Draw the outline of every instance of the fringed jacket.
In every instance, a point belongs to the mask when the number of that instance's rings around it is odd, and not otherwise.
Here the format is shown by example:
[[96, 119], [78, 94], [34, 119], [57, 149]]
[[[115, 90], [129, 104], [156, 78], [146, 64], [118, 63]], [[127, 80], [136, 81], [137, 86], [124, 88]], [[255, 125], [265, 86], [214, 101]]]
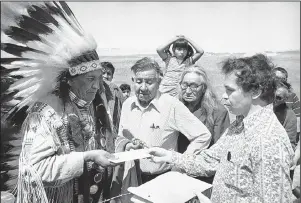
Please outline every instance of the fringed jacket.
[[[101, 99], [99, 94], [94, 103], [88, 106], [83, 110], [75, 103], [71, 101], [64, 106], [59, 98], [55, 96], [51, 96], [43, 101], [35, 103], [22, 126], [22, 132], [24, 136], [24, 140], [22, 144], [22, 150], [19, 161], [18, 193], [17, 198], [17, 202], [32, 203], [44, 203], [46, 202], [53, 203], [86, 202], [83, 196], [80, 196], [79, 183], [75, 180], [82, 175], [85, 169], [83, 155], [83, 151], [97, 149], [103, 149], [113, 153], [114, 149], [114, 138], [110, 132], [112, 124], [106, 113], [106, 108]], [[87, 166], [88, 170], [95, 167], [91, 162]], [[82, 126], [81, 118], [85, 117], [86, 124]], [[92, 195], [96, 191], [92, 191], [90, 187], [90, 192]], [[76, 196], [76, 200], [72, 199]]]

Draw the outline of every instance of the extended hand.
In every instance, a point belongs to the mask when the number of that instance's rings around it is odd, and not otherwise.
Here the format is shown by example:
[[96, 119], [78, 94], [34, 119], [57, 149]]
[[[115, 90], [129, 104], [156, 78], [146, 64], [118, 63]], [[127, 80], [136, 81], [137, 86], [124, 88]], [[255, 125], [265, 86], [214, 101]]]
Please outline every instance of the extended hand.
[[149, 149], [149, 154], [152, 155], [152, 161], [156, 162], [157, 163], [171, 162], [172, 152], [162, 148], [156, 147], [154, 147]]
[[92, 151], [88, 151], [84, 152], [84, 160], [87, 161], [92, 161], [96, 164], [101, 166], [105, 168], [110, 166], [114, 166], [117, 165], [113, 163], [108, 160], [109, 158], [113, 158], [115, 157], [111, 154], [103, 150], [90, 150]]
[[125, 151], [127, 151], [139, 149], [143, 148], [143, 147], [140, 143], [136, 143], [136, 144], [129, 142], [131, 143], [126, 144], [125, 149]]
[[125, 146], [125, 151], [134, 150], [143, 148], [147, 148], [147, 145], [142, 141], [138, 139], [134, 138], [135, 139], [131, 139], [133, 140]]

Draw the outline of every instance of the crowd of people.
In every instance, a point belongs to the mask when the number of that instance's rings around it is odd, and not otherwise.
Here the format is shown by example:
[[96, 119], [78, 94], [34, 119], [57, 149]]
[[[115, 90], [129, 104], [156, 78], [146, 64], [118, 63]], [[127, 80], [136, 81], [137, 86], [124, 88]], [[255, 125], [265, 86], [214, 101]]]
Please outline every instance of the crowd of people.
[[[45, 42], [39, 38], [25, 38], [17, 33], [7, 32], [12, 29], [10, 24], [1, 28], [4, 33], [9, 33], [12, 39], [24, 43], [29, 48], [14, 46], [16, 51], [11, 51], [12, 41], [7, 40], [3, 51], [18, 57], [21, 64], [13, 60], [0, 65], [13, 71], [30, 69], [30, 73], [16, 72], [23, 77], [17, 80], [8, 91], [19, 90], [12, 97], [21, 100], [14, 108], [29, 105], [29, 110], [21, 130], [23, 140], [19, 163], [19, 174], [17, 186], [16, 202], [65, 202], [109, 202], [114, 203], [131, 201], [127, 188], [143, 184], [169, 171], [177, 171], [212, 184], [212, 193], [207, 197], [197, 192], [198, 201], [207, 203], [234, 202], [293, 202], [300, 198], [300, 181], [295, 178], [300, 172], [300, 104], [299, 99], [288, 82], [288, 73], [284, 68], [275, 66], [263, 53], [245, 57], [227, 58], [222, 65], [221, 71], [224, 76], [224, 94], [219, 98], [204, 68], [195, 63], [204, 55], [204, 50], [186, 36], [178, 35], [157, 49], [157, 53], [165, 63], [165, 67], [160, 67], [157, 62], [149, 57], [140, 58], [130, 69], [133, 73], [132, 84], [134, 94], [131, 95], [131, 84], [121, 84], [119, 88], [113, 81], [115, 68], [111, 62], [102, 62], [96, 51], [96, 44], [78, 28], [74, 20], [68, 21], [60, 32], [48, 32], [45, 26], [52, 23], [57, 26], [48, 29], [61, 29], [57, 24], [76, 18], [69, 12], [67, 4], [60, 2], [61, 7], [54, 4], [36, 5], [33, 10], [31, 5], [21, 5], [43, 30], [32, 28], [30, 32], [37, 35], [41, 32], [50, 39], [57, 39], [64, 45], [60, 52], [66, 51], [67, 55], [57, 56], [57, 48], [47, 41], [48, 52], [31, 44], [34, 39], [41, 43]], [[147, 148], [151, 158], [131, 161], [119, 164], [109, 161], [113, 153], [140, 149]], [[70, 24], [74, 33], [61, 40], [60, 36]], [[36, 63], [28, 63], [25, 52], [37, 53], [29, 56]], [[229, 114], [235, 115], [236, 119], [231, 124]], [[67, 41], [76, 36], [76, 44]], [[26, 31], [28, 27], [19, 22], [22, 29]], [[35, 83], [41, 84], [35, 89], [30, 87]], [[39, 18], [42, 11], [48, 18]], [[31, 83], [32, 75], [39, 79]], [[45, 54], [45, 59], [37, 54]]]

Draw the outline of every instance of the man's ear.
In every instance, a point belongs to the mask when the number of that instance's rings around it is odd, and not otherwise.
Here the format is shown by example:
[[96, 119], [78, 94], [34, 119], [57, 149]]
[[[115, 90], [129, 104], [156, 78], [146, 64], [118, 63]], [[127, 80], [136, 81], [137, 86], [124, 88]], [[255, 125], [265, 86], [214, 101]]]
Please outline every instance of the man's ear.
[[258, 99], [262, 93], [262, 91], [263, 90], [260, 89], [252, 91], [252, 99]]

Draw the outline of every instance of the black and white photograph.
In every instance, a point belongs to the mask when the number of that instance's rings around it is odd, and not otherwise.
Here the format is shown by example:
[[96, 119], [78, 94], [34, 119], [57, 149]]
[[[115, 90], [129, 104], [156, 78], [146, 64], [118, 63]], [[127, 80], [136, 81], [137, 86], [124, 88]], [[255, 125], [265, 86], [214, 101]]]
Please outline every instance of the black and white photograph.
[[189, 2], [124, 2], [6, 1], [1, 3], [1, 187], [1, 202], [8, 203], [298, 203], [300, 199], [300, 2], [262, 2], [258, 1], [226, 2], [193, 1]]

